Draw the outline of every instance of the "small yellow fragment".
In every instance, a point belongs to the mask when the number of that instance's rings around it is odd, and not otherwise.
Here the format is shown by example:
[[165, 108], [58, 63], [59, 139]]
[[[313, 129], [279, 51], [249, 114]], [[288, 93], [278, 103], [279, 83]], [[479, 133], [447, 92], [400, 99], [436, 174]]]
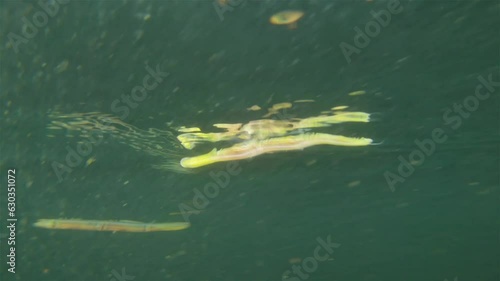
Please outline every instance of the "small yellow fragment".
[[315, 100], [309, 99], [304, 99], [302, 100], [297, 100], [293, 102], [296, 103], [304, 103], [311, 102], [315, 102]]
[[272, 107], [273, 110], [277, 110], [290, 108], [292, 107], [292, 103], [286, 102], [282, 103], [274, 104]]
[[348, 94], [350, 96], [355, 96], [362, 95], [366, 94], [366, 92], [361, 90], [362, 91], [355, 91]]
[[246, 109], [249, 111], [257, 111], [261, 110], [261, 107], [257, 105], [254, 105]]
[[337, 106], [330, 109], [334, 111], [337, 110], [343, 110], [348, 108], [348, 106]]
[[94, 163], [96, 160], [97, 159], [93, 156], [91, 157], [88, 159], [87, 158], [86, 165], [87, 167]]
[[227, 129], [229, 131], [235, 131], [239, 130], [242, 125], [242, 123], [233, 124], [229, 124], [220, 123], [216, 124], [213, 124], [214, 127], [223, 129]]
[[305, 13], [299, 10], [286, 10], [275, 14], [271, 16], [269, 20], [271, 24], [280, 25], [288, 25], [290, 29], [291, 28], [296, 28], [296, 23], [299, 19], [303, 17], [304, 14]]
[[179, 132], [189, 133], [187, 132], [199, 132], [202, 130], [197, 127], [193, 127], [187, 128], [183, 126], [178, 129]]

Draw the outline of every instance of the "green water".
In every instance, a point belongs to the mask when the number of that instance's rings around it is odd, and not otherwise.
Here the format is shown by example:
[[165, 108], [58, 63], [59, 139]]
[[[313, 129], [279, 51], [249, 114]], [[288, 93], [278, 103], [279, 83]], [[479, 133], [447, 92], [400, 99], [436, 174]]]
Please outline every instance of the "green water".
[[[375, 21], [370, 11], [389, 10], [387, 1], [233, 1], [221, 20], [211, 1], [70, 1], [49, 16], [36, 1], [0, 1], [1, 160], [1, 280], [147, 281], [168, 280], [283, 280], [286, 274], [292, 280], [500, 280], [499, 145], [499, 76], [500, 6], [498, 1], [414, 1], [397, 4], [389, 22], [370, 37], [365, 47], [355, 47], [356, 29]], [[200, 213], [189, 216], [192, 226], [183, 232], [127, 233], [56, 231], [33, 228], [32, 223], [41, 218], [74, 218], [104, 220], [183, 221], [183, 216], [168, 214], [179, 211], [179, 204], [193, 205], [194, 192], [215, 181], [211, 175], [226, 171], [226, 164], [209, 166], [189, 175], [153, 169], [160, 159], [136, 151], [108, 137], [59, 181], [52, 163], [66, 163], [67, 147], [75, 149], [79, 139], [63, 136], [47, 137], [48, 112], [100, 112], [123, 116], [123, 121], [140, 128], [167, 128], [169, 124], [209, 128], [210, 124], [245, 122], [262, 116], [245, 108], [258, 104], [265, 109], [274, 103], [314, 98], [317, 102], [297, 113], [303, 118], [338, 105], [349, 105], [352, 110], [376, 113], [374, 123], [342, 124], [323, 130], [328, 133], [369, 137], [382, 145], [363, 147], [314, 147], [303, 151], [266, 155], [238, 163], [237, 172]], [[16, 275], [7, 271], [6, 186], [8, 168], [17, 168], [17, 190]], [[147, 66], [169, 73], [139, 101], [130, 106], [121, 100], [148, 76]], [[267, 18], [286, 8], [305, 11], [296, 29], [271, 25]], [[328, 239], [341, 245], [329, 253], [321, 247], [320, 255], [328, 254], [326, 261], [313, 260], [319, 239]], [[420, 153], [425, 157], [418, 163], [412, 162], [413, 174], [402, 177], [398, 171], [401, 160]], [[432, 138], [437, 129], [440, 137], [431, 141], [436, 149], [425, 156], [414, 142]], [[343, 42], [357, 49], [347, 60], [339, 46]], [[23, 17], [32, 22], [36, 13], [40, 27], [30, 31]], [[398, 178], [392, 185], [385, 180], [389, 172]], [[348, 96], [349, 91], [366, 90], [366, 95]], [[461, 111], [453, 106], [469, 102]], [[91, 165], [84, 165], [88, 158], [96, 159]], [[494, 81], [486, 85], [481, 79]]]

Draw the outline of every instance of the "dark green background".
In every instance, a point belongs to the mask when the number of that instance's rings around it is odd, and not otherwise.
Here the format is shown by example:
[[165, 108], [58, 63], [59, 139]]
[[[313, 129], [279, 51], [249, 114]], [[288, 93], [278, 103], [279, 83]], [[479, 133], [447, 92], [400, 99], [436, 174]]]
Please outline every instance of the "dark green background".
[[[65, 6], [16, 53], [9, 45], [8, 33], [21, 34], [23, 16], [30, 19], [40, 8], [36, 1], [3, 1], [0, 8], [1, 118], [1, 270], [2, 280], [59, 280], [112, 281], [112, 271], [123, 269], [137, 281], [176, 280], [281, 280], [282, 273], [292, 267], [288, 259], [312, 256], [317, 238], [331, 236], [340, 246], [329, 261], [322, 262], [307, 280], [454, 280], [499, 280], [500, 260], [499, 226], [499, 87], [455, 131], [443, 123], [443, 111], [473, 94], [480, 75], [499, 81], [500, 2], [496, 1], [402, 1], [403, 12], [392, 17], [391, 23], [347, 64], [338, 45], [342, 42], [353, 44], [354, 26], [362, 27], [373, 19], [369, 11], [386, 9], [386, 1], [247, 1], [219, 19], [211, 1], [73, 1]], [[63, 231], [52, 231], [31, 227], [38, 218], [126, 219], [144, 221], [175, 221], [183, 218], [167, 215], [178, 210], [178, 203], [191, 203], [194, 188], [201, 188], [210, 181], [209, 172], [222, 170], [225, 164], [210, 166], [194, 174], [179, 174], [150, 168], [160, 160], [137, 152], [110, 139], [92, 151], [97, 161], [88, 167], [81, 165], [60, 183], [51, 168], [52, 161], [64, 162], [65, 146], [75, 147], [78, 139], [61, 137], [47, 138], [48, 111], [56, 109], [65, 113], [98, 111], [111, 114], [111, 103], [143, 81], [145, 65], [160, 66], [171, 74], [124, 121], [140, 128], [166, 128], [167, 124], [209, 127], [212, 123], [249, 121], [261, 115], [244, 109], [257, 103], [265, 108], [273, 103], [312, 98], [319, 102], [302, 111], [300, 116], [310, 116], [336, 105], [350, 104], [351, 109], [377, 113], [378, 121], [366, 124], [343, 124], [332, 127], [328, 132], [373, 138], [384, 145], [358, 148], [342, 147], [315, 147], [304, 151], [261, 156], [249, 162], [240, 162], [242, 170], [201, 214], [191, 216], [193, 226], [185, 231], [147, 234]], [[433, 128], [444, 128], [449, 138], [391, 193], [383, 176], [385, 170], [396, 172], [399, 154], [406, 158], [416, 147], [413, 141], [430, 137]], [[5, 183], [6, 169], [12, 167], [18, 168], [18, 188], [17, 275], [6, 273]], [[268, 16], [285, 9], [301, 9], [306, 13], [296, 30], [268, 24]], [[58, 73], [55, 68], [65, 59], [70, 63], [66, 71]], [[368, 94], [351, 98], [346, 93], [364, 89]], [[357, 187], [347, 187], [352, 181], [361, 181]]]

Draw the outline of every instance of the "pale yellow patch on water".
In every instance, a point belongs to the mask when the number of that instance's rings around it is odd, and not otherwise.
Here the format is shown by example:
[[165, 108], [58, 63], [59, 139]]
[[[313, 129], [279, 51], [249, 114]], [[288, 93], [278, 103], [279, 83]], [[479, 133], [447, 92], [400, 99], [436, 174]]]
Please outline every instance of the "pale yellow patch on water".
[[315, 102], [315, 100], [309, 99], [303, 99], [301, 100], [297, 100], [293, 102], [295, 103], [306, 103]]
[[292, 108], [292, 103], [286, 102], [282, 103], [278, 103], [273, 105], [272, 108], [274, 110], [278, 110]]
[[69, 61], [68, 60], [64, 60], [56, 66], [54, 70], [55, 73], [61, 73], [67, 70], [69, 65]]
[[348, 187], [351, 188], [358, 186], [361, 182], [360, 180], [355, 180], [357, 181], [353, 181], [349, 183], [348, 182]]
[[185, 127], [183, 126], [179, 128], [178, 127], [177, 131], [186, 133], [193, 132], [200, 132], [201, 130], [200, 128], [196, 127]]
[[366, 92], [361, 90], [362, 91], [357, 91], [351, 92], [347, 95], [351, 96], [357, 96], [366, 94]]
[[271, 109], [269, 109], [268, 113], [262, 116], [263, 118], [267, 118], [278, 113], [278, 111]]
[[291, 29], [293, 29], [297, 27], [297, 21], [303, 17], [304, 16], [304, 12], [299, 10], [286, 10], [275, 14], [271, 16], [269, 20], [271, 24], [278, 25], [286, 25]]
[[278, 113], [279, 111], [280, 110], [285, 109], [292, 108], [292, 103], [286, 102], [282, 102], [284, 103], [279, 103], [275, 104], [270, 108], [268, 109], [268, 113], [263, 116], [265, 118], [267, 118]]
[[257, 111], [261, 110], [261, 107], [257, 105], [254, 105], [246, 109], [249, 111]]
[[350, 106], [337, 106], [330, 109], [334, 111], [339, 110], [343, 110], [348, 108]]
[[214, 127], [228, 130], [229, 131], [235, 131], [239, 130], [242, 125], [242, 123], [232, 124], [219, 123], [217, 124], [213, 124]]
[[87, 167], [91, 165], [96, 161], [96, 157], [94, 156], [90, 157], [88, 160], [87, 158], [86, 165]]

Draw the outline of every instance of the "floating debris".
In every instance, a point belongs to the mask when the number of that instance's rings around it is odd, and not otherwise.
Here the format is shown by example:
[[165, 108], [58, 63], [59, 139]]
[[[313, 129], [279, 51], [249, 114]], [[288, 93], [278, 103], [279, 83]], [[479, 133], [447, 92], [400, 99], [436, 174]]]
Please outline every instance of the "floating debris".
[[200, 132], [201, 130], [200, 128], [196, 127], [192, 127], [188, 128], [183, 126], [179, 128], [178, 127], [177, 131], [186, 133], [191, 132]]
[[254, 105], [246, 109], [249, 111], [257, 111], [261, 110], [261, 107], [257, 105]]
[[292, 103], [286, 102], [282, 103], [279, 103], [275, 104], [270, 108], [268, 109], [268, 113], [262, 117], [266, 118], [279, 113], [279, 110], [285, 109], [292, 108]]
[[[52, 136], [61, 131], [68, 136], [72, 133], [85, 138], [98, 138], [104, 134], [109, 134], [119, 142], [126, 144], [138, 151], [163, 158], [165, 162], [155, 167], [180, 172], [185, 172], [190, 169], [221, 162], [252, 158], [264, 154], [285, 151], [301, 150], [310, 146], [323, 145], [354, 146], [363, 146], [372, 144], [372, 140], [368, 138], [356, 138], [338, 135], [310, 132], [314, 128], [330, 127], [334, 124], [350, 122], [370, 123], [370, 114], [363, 112], [335, 111], [327, 111], [325, 115], [302, 118], [263, 119], [250, 121], [246, 123], [221, 123], [213, 124], [214, 128], [222, 129], [222, 132], [202, 132], [198, 127], [178, 127], [181, 134], [176, 136], [172, 133], [172, 129], [163, 130], [153, 129], [142, 130], [124, 122], [119, 117], [95, 112], [85, 113], [64, 114], [53, 112], [49, 115], [52, 120], [48, 127]], [[230, 146], [219, 150], [214, 149], [208, 153], [186, 158], [186, 149], [191, 150], [201, 144], [222, 143]], [[278, 113], [279, 110], [291, 108], [293, 103], [284, 102], [275, 104], [269, 109], [270, 113]], [[89, 158], [87, 165], [91, 165], [95, 158]]]
[[238, 123], [236, 124], [213, 124], [214, 127], [218, 128], [225, 129], [230, 132], [239, 130], [242, 125], [242, 123]]
[[355, 96], [362, 95], [366, 94], [366, 92], [361, 90], [362, 91], [357, 91], [351, 92], [347, 95], [351, 96]]
[[86, 165], [87, 167], [94, 163], [96, 161], [96, 157], [94, 156], [90, 157], [88, 160], [87, 158]]
[[69, 65], [69, 61], [68, 60], [64, 60], [56, 66], [54, 70], [55, 73], [61, 73], [65, 71], [66, 71]]
[[343, 110], [348, 108], [348, 106], [337, 106], [335, 107], [334, 107], [330, 110], [334, 111]]
[[304, 16], [304, 12], [297, 10], [286, 10], [275, 14], [271, 16], [269, 20], [271, 24], [278, 25], [286, 25], [291, 29], [292, 29], [297, 27], [297, 22]]
[[272, 107], [273, 110], [278, 110], [292, 108], [292, 103], [286, 102], [282, 103], [274, 104]]
[[96, 231], [130, 232], [144, 232], [167, 231], [173, 231], [182, 230], [187, 228], [191, 225], [186, 222], [155, 223], [146, 223], [135, 221], [124, 220], [116, 221], [88, 220], [71, 219], [41, 219], [34, 223], [35, 227], [51, 229], [79, 230]]
[[308, 147], [320, 145], [355, 146], [366, 146], [372, 144], [372, 139], [366, 138], [354, 138], [337, 135], [333, 135], [321, 133], [307, 133], [305, 134], [272, 138], [260, 141], [253, 141], [240, 143], [228, 148], [218, 150], [214, 149], [207, 154], [191, 157], [186, 157], [182, 159], [180, 163], [183, 168], [197, 168], [219, 162], [233, 161], [251, 158], [264, 154], [287, 151], [302, 150]]

